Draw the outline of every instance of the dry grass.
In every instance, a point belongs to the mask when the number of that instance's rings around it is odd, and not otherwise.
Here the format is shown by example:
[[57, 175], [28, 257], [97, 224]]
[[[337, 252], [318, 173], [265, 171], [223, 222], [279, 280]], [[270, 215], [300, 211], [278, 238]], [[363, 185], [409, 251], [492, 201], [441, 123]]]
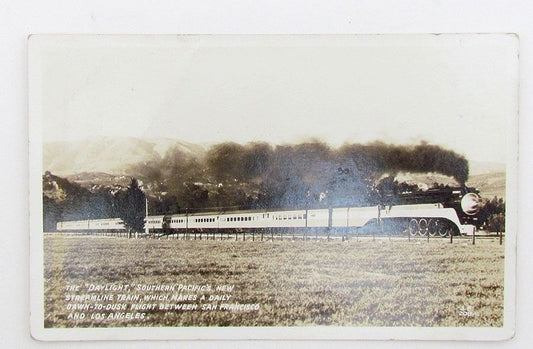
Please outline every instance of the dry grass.
[[[363, 326], [503, 326], [503, 288], [504, 248], [494, 240], [481, 240], [474, 246], [460, 240], [451, 245], [444, 240], [409, 242], [402, 240], [351, 240], [347, 242], [335, 241], [220, 241], [138, 240], [121, 238], [49, 236], [44, 239], [45, 259], [45, 327], [136, 326], [295, 326], [318, 325]], [[87, 283], [144, 284], [234, 284], [233, 300], [242, 303], [260, 303], [260, 310], [247, 312], [215, 311], [149, 311], [145, 320], [112, 321], [80, 320], [69, 320], [65, 297], [66, 284], [83, 285]], [[464, 316], [463, 309], [469, 309], [472, 316]]]

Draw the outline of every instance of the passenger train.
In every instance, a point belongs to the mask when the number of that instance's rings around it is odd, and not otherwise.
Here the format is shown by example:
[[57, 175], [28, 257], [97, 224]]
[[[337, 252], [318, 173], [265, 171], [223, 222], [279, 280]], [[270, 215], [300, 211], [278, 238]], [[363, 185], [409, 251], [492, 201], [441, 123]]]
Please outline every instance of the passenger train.
[[[283, 231], [287, 230], [298, 231], [326, 231], [333, 234], [371, 233], [406, 234], [413, 236], [431, 236], [470, 235], [474, 233], [476, 228], [471, 219], [480, 211], [480, 198], [476, 193], [470, 192], [461, 196], [460, 204], [455, 207], [446, 207], [441, 203], [423, 203], [392, 205], [382, 205], [362, 207], [343, 207], [323, 209], [273, 210], [257, 210], [222, 212], [185, 213], [180, 214], [147, 216], [145, 220], [145, 231], [150, 234], [177, 234], [189, 232], [260, 231]], [[57, 222], [57, 232], [105, 231], [121, 231], [125, 229], [122, 220], [118, 218], [76, 221]]]

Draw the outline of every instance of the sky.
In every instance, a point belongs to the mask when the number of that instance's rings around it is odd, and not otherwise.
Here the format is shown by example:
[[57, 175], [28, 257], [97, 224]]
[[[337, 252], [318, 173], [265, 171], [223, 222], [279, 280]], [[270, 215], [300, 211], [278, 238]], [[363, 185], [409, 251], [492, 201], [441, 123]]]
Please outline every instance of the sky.
[[30, 39], [30, 59], [39, 63], [30, 72], [30, 93], [39, 94], [43, 142], [80, 140], [99, 136], [152, 138], [170, 138], [196, 143], [267, 141], [274, 144], [295, 143], [315, 139], [337, 146], [347, 143], [364, 143], [377, 140], [395, 144], [417, 144], [422, 141], [446, 147], [475, 161], [505, 162], [513, 145], [517, 116], [518, 62], [518, 43], [513, 35], [373, 35], [309, 36], [40, 36]]

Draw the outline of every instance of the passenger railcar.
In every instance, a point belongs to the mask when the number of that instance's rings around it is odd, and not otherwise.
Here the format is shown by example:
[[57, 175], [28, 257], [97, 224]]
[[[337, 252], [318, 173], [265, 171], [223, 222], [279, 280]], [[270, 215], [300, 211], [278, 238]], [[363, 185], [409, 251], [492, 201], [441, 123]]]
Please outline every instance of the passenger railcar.
[[124, 225], [122, 220], [118, 218], [111, 218], [107, 219], [82, 220], [72, 221], [63, 221], [57, 222], [56, 230], [60, 232], [71, 232], [98, 231], [121, 231], [125, 229]]

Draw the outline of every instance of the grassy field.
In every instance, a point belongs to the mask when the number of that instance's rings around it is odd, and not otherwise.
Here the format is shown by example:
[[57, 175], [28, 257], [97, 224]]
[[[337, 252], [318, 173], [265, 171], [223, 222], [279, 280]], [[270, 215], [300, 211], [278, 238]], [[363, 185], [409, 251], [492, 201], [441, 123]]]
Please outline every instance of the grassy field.
[[[321, 325], [362, 326], [503, 326], [503, 288], [504, 248], [494, 239], [478, 240], [475, 246], [458, 239], [451, 245], [445, 240], [420, 241], [359, 239], [327, 241], [213, 241], [159, 240], [100, 237], [44, 236], [45, 268], [45, 327], [182, 326], [294, 326]], [[95, 308], [84, 312], [85, 318], [73, 319], [72, 303], [83, 303], [67, 301], [67, 294], [114, 294], [114, 300], [98, 302], [105, 305], [118, 303], [130, 305], [144, 301], [117, 301], [117, 292], [132, 296], [181, 294], [195, 295], [198, 306], [197, 310], [146, 310], [144, 319], [94, 319]], [[259, 304], [259, 309], [242, 311], [214, 310], [201, 310], [201, 295], [208, 297], [214, 294], [231, 296], [229, 303]], [[134, 285], [173, 285], [178, 284], [211, 285], [211, 291], [168, 292], [133, 290]], [[90, 285], [129, 285], [130, 290], [118, 292], [111, 291], [91, 292], [86, 288]], [[231, 292], [215, 292], [216, 285], [233, 285]], [[78, 286], [77, 290], [67, 291], [67, 286]], [[86, 303], [96, 307], [94, 300]]]

